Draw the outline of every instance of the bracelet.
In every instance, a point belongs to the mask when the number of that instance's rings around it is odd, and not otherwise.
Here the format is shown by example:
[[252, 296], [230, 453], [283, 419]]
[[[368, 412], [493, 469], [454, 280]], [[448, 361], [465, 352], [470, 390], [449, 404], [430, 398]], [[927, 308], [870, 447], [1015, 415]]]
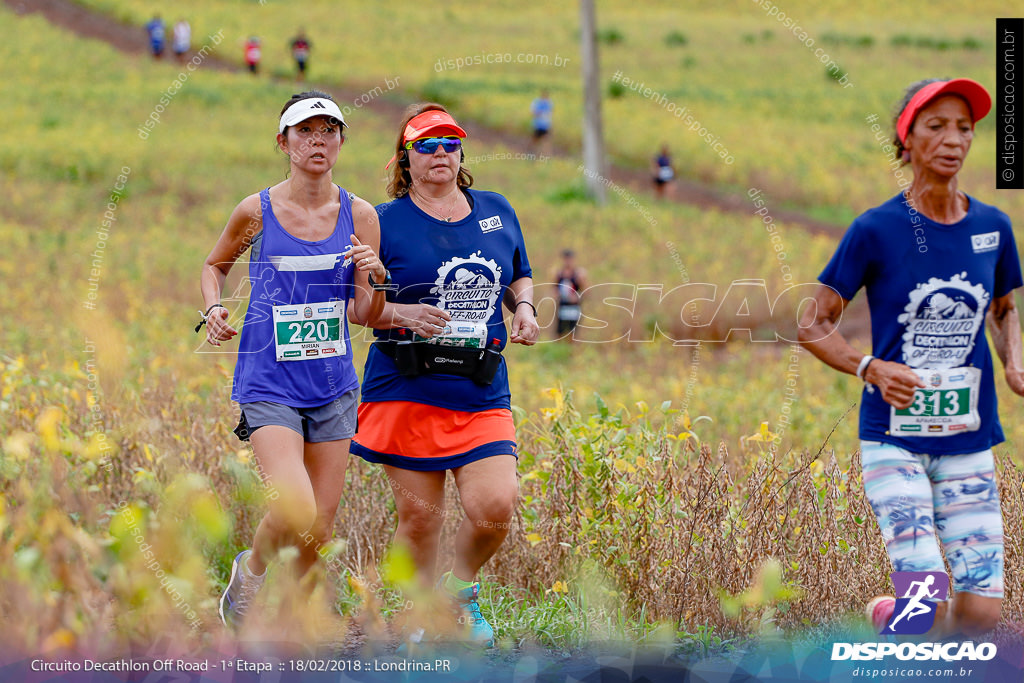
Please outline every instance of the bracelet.
[[536, 319], [537, 316], [537, 310], [531, 302], [524, 300], [517, 302], [514, 307], [517, 309], [519, 305], [525, 304], [530, 306]]
[[210, 306], [205, 313], [198, 311], [201, 317], [201, 319], [194, 329], [197, 334], [203, 326], [207, 324], [207, 322], [210, 312], [215, 308], [227, 308], [219, 303]]
[[863, 357], [860, 362], [857, 369], [856, 374], [857, 378], [865, 381], [864, 374], [867, 368], [871, 361], [876, 358], [872, 355], [867, 354]]

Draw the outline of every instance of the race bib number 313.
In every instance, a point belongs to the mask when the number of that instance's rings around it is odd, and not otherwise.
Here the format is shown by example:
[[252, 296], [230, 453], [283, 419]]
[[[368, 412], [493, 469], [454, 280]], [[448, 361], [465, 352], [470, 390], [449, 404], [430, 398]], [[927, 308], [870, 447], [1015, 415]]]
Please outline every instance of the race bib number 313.
[[280, 306], [273, 306], [273, 317], [275, 336], [276, 360], [281, 361], [298, 361], [346, 355], [346, 348], [342, 334], [341, 318], [344, 313], [343, 303], [339, 301]]
[[891, 408], [890, 433], [899, 436], [946, 436], [979, 429], [980, 420], [977, 408], [981, 371], [970, 366], [949, 369], [937, 370], [919, 369], [915, 371], [927, 387], [915, 390], [913, 403], [906, 409]]

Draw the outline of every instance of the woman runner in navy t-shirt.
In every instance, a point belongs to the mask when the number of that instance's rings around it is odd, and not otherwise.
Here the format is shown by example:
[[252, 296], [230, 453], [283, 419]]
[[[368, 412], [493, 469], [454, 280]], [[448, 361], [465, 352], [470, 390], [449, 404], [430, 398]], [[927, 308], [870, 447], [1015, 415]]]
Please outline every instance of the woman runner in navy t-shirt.
[[[506, 199], [497, 193], [468, 189], [473, 179], [461, 164], [464, 131], [439, 104], [413, 106], [399, 128], [388, 192], [395, 200], [377, 207], [381, 224], [381, 259], [391, 273], [393, 294], [389, 294], [364, 371], [363, 396], [353, 454], [383, 465], [395, 497], [398, 516], [397, 540], [409, 547], [421, 581], [433, 582], [444, 511], [444, 489], [447, 469], [452, 471], [465, 514], [456, 537], [453, 567], [440, 578], [438, 587], [456, 601], [473, 642], [492, 644], [494, 632], [479, 608], [477, 572], [498, 549], [508, 532], [518, 492], [515, 434], [505, 362], [500, 352], [507, 342], [534, 345], [539, 332], [532, 301], [531, 271], [518, 218]], [[503, 309], [513, 313], [510, 333], [506, 332]]]
[[[997, 412], [993, 364], [985, 334], [986, 314], [1008, 386], [1024, 396], [1021, 331], [1012, 291], [1023, 283], [1013, 232], [1006, 214], [958, 190], [958, 177], [974, 136], [974, 124], [990, 111], [991, 98], [981, 85], [969, 79], [921, 81], [908, 88], [895, 121], [895, 149], [914, 170], [910, 188], [855, 219], [820, 278], [822, 286], [801, 320], [801, 340], [812, 353], [832, 367], [865, 380], [860, 416], [861, 454], [865, 492], [876, 515], [892, 565], [896, 596], [879, 596], [868, 603], [867, 613], [878, 633], [929, 633], [936, 638], [959, 634], [974, 636], [993, 629], [999, 620], [1003, 593], [1003, 526], [991, 447], [1004, 440]], [[872, 321], [872, 355], [859, 353], [841, 335], [836, 325], [849, 301], [865, 287]], [[955, 596], [951, 595], [943, 555], [950, 565]], [[934, 612], [920, 603], [926, 599], [935, 604]], [[910, 623], [916, 616], [925, 618], [923, 625]]]
[[244, 550], [235, 557], [229, 582], [220, 602], [220, 615], [225, 624], [237, 628], [263, 581], [268, 563], [286, 546], [298, 547], [295, 574], [301, 578], [315, 563], [319, 552], [330, 540], [348, 463], [350, 440], [355, 431], [359, 383], [353, 367], [347, 322], [371, 325], [383, 309], [384, 295], [371, 289], [367, 276], [387, 277], [378, 257], [379, 224], [374, 207], [332, 183], [332, 170], [344, 140], [345, 119], [330, 95], [312, 90], [292, 97], [281, 112], [277, 144], [290, 158], [288, 179], [244, 199], [235, 209], [203, 267], [201, 281], [208, 342], [216, 347], [238, 334], [228, 322], [230, 311], [220, 303], [226, 275], [239, 256], [251, 247], [249, 269], [250, 299], [241, 335], [232, 396], [241, 406], [242, 417], [236, 434], [251, 442], [261, 476], [268, 489], [269, 510], [256, 531], [252, 550]]

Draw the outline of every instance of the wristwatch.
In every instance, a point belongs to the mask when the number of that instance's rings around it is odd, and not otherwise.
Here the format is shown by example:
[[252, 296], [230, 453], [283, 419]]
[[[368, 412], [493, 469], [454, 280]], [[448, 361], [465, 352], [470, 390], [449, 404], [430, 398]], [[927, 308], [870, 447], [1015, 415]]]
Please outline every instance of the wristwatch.
[[375, 282], [372, 276], [372, 273], [368, 273], [367, 276], [368, 282], [372, 289], [376, 291], [388, 291], [393, 289], [391, 273], [386, 270], [385, 280], [381, 283]]

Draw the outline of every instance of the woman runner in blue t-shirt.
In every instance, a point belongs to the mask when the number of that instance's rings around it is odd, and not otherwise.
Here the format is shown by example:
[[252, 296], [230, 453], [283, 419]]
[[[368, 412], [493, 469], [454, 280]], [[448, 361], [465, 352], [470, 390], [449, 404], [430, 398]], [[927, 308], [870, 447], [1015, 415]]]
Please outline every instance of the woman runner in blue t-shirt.
[[[367, 357], [354, 454], [383, 465], [394, 495], [398, 516], [396, 540], [408, 546], [422, 582], [433, 583], [443, 519], [445, 475], [451, 469], [465, 514], [456, 537], [453, 566], [441, 578], [437, 586], [452, 597], [470, 628], [469, 639], [480, 644], [492, 644], [494, 633], [479, 607], [477, 572], [498, 549], [509, 530], [518, 491], [515, 435], [505, 361], [500, 352], [507, 342], [534, 345], [539, 332], [532, 301], [531, 271], [519, 222], [507, 199], [496, 193], [469, 189], [472, 179], [462, 163], [462, 141], [467, 134], [439, 104], [413, 106], [399, 128], [388, 192], [395, 200], [377, 207], [381, 225], [381, 258], [391, 274], [393, 291], [374, 333], [378, 337]], [[510, 334], [505, 331], [503, 307], [513, 314]]]
[[242, 409], [238, 437], [251, 441], [260, 474], [268, 490], [269, 510], [257, 528], [252, 548], [235, 556], [229, 581], [220, 603], [220, 615], [225, 624], [237, 628], [263, 581], [268, 563], [285, 547], [294, 546], [300, 551], [293, 568], [300, 578], [315, 564], [319, 551], [329, 542], [346, 472], [350, 440], [355, 432], [358, 384], [351, 357], [347, 320], [362, 325], [372, 324], [383, 309], [384, 293], [372, 290], [367, 277], [386, 278], [386, 271], [377, 257], [379, 224], [374, 207], [332, 183], [332, 171], [344, 140], [345, 119], [330, 95], [314, 90], [293, 96], [281, 112], [277, 144], [290, 157], [288, 179], [244, 199], [235, 209], [203, 267], [201, 279], [208, 342], [216, 347], [238, 334], [228, 321], [230, 311], [220, 303], [226, 275], [239, 256], [251, 247], [249, 271], [250, 299], [242, 329], [232, 396]]
[[[996, 627], [1003, 596], [1003, 526], [991, 447], [1004, 440], [997, 412], [993, 364], [984, 332], [986, 316], [1008, 385], [1017, 394], [1024, 395], [1020, 326], [1012, 291], [1023, 283], [1011, 222], [1004, 213], [958, 190], [958, 177], [974, 136], [974, 124], [991, 110], [991, 98], [981, 85], [969, 79], [920, 81], [908, 88], [895, 121], [895, 149], [914, 171], [908, 190], [856, 218], [822, 274], [816, 305], [805, 308], [800, 339], [813, 354], [832, 367], [865, 380], [860, 417], [861, 452], [865, 492], [876, 515], [892, 563], [894, 585], [920, 584], [922, 579], [902, 572], [931, 572], [927, 597], [936, 603], [931, 636], [979, 635]], [[861, 287], [866, 288], [872, 323], [872, 354], [865, 355], [850, 346], [836, 327], [847, 304]], [[896, 612], [896, 598], [911, 598], [911, 607], [922, 595], [879, 596], [867, 604], [868, 616], [879, 633], [921, 633], [906, 618], [906, 603]], [[952, 571], [953, 597], [948, 596], [943, 551]]]

